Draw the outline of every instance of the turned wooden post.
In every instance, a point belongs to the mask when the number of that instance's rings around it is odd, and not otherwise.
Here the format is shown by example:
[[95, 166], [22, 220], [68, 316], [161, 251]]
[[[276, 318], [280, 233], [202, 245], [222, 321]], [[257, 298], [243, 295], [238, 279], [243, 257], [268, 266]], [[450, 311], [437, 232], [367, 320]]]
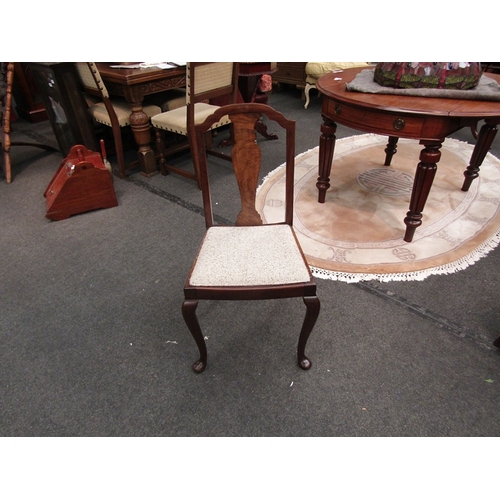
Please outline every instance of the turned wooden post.
[[150, 177], [158, 173], [155, 154], [151, 147], [150, 123], [148, 116], [144, 111], [141, 102], [136, 102], [131, 105], [130, 125], [134, 135], [134, 137], [139, 147], [138, 152], [138, 160], [141, 167], [141, 173], [147, 177]]
[[441, 156], [440, 148], [444, 139], [440, 141], [429, 141], [423, 140], [419, 143], [425, 146], [420, 155], [420, 159], [415, 176], [409, 209], [404, 221], [407, 227], [403, 241], [411, 242], [413, 238], [416, 228], [422, 224], [422, 212], [432, 185], [437, 168], [437, 164]]
[[329, 179], [333, 158], [336, 139], [335, 133], [337, 128], [336, 123], [323, 115], [323, 123], [321, 126], [321, 133], [319, 143], [319, 174], [316, 185], [318, 192], [318, 202], [324, 203], [325, 201], [326, 192], [330, 186]]
[[384, 166], [390, 166], [393, 157], [397, 150], [398, 137], [392, 136], [389, 139], [386, 149], [385, 148], [386, 157], [385, 161]]
[[497, 125], [486, 122], [482, 127], [479, 133], [477, 141], [473, 151], [469, 165], [464, 173], [465, 178], [461, 190], [464, 191], [468, 191], [473, 180], [479, 176], [480, 167], [485, 157], [489, 150], [497, 132]]

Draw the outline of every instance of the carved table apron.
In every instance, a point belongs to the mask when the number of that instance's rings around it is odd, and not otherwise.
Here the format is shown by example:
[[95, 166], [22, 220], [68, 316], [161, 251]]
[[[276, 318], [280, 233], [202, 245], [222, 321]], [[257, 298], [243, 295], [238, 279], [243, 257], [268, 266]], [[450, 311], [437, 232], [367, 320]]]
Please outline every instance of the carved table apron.
[[[421, 152], [416, 171], [409, 208], [404, 221], [406, 225], [404, 240], [408, 242], [412, 241], [416, 228], [422, 224], [422, 213], [431, 188], [441, 154], [440, 149], [446, 137], [464, 127], [470, 127], [474, 132], [479, 121], [484, 120], [469, 165], [464, 173], [465, 179], [461, 190], [467, 191], [474, 179], [478, 177], [480, 166], [490, 148], [500, 122], [500, 102], [442, 98], [416, 97], [405, 95], [362, 93], [346, 90], [346, 84], [352, 81], [358, 72], [365, 68], [356, 68], [337, 73], [326, 74], [317, 81], [317, 90], [323, 94], [322, 109], [323, 121], [319, 143], [319, 175], [317, 183], [319, 203], [324, 203], [327, 190], [330, 186], [330, 176], [335, 145], [337, 123], [362, 131], [389, 136], [386, 152], [385, 166], [389, 166], [392, 158], [396, 151], [398, 138], [418, 139], [424, 148]], [[486, 75], [500, 83], [500, 75], [488, 74]]]
[[166, 69], [149, 68], [139, 69], [112, 69], [109, 63], [96, 63], [110, 95], [122, 95], [131, 106], [132, 112], [130, 118], [130, 122], [135, 141], [138, 145], [138, 159], [142, 174], [148, 177], [154, 175], [158, 172], [155, 155], [151, 145], [150, 124], [148, 116], [144, 113], [142, 103], [145, 96], [184, 86], [186, 85], [186, 71], [185, 67]]

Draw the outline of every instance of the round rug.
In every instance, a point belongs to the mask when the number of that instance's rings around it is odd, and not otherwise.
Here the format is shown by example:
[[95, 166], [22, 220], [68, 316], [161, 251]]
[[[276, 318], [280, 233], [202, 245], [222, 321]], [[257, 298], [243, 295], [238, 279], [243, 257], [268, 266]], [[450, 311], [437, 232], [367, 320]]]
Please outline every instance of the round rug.
[[[446, 139], [441, 150], [441, 155], [433, 185], [423, 211], [422, 225], [417, 228], [412, 243], [403, 240], [406, 227], [403, 220], [408, 210], [414, 175], [422, 147], [417, 141], [400, 139], [390, 167], [384, 167], [387, 137], [370, 134], [365, 134], [337, 140], [329, 187], [324, 204], [317, 202], [318, 147], [298, 156], [295, 161], [295, 191], [294, 228], [313, 273], [317, 277], [353, 282], [376, 279], [381, 281], [400, 280], [420, 280], [432, 274], [447, 274], [466, 268], [497, 246], [500, 239], [500, 161], [488, 152], [481, 168], [479, 178], [474, 180], [468, 192], [461, 191], [464, 170], [467, 168], [474, 146], [454, 139]], [[258, 192], [257, 199], [258, 210], [265, 222], [282, 222], [284, 214], [284, 165], [267, 175]]]

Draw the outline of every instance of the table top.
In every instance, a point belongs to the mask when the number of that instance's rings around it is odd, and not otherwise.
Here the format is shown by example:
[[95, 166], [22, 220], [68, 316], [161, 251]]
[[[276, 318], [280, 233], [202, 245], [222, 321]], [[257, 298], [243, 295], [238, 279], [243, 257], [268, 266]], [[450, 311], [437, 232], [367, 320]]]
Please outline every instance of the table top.
[[[346, 104], [350, 104], [373, 110], [386, 111], [398, 113], [430, 115], [438, 116], [479, 118], [500, 117], [500, 101], [489, 101], [458, 99], [419, 97], [404, 95], [366, 93], [346, 90], [346, 84], [352, 81], [358, 73], [367, 68], [354, 68], [337, 73], [329, 73], [319, 78], [316, 84], [317, 89], [323, 94]], [[500, 84], [500, 74], [485, 73], [485, 75], [495, 80]], [[336, 78], [343, 78], [338, 82]]]
[[169, 77], [184, 76], [186, 73], [186, 67], [182, 66], [174, 68], [165, 69], [155, 68], [126, 69], [120, 68], [111, 68], [111, 65], [115, 65], [117, 63], [105, 63], [101, 62], [96, 64], [102, 77], [106, 83], [110, 82], [119, 84], [132, 85], [148, 83]]

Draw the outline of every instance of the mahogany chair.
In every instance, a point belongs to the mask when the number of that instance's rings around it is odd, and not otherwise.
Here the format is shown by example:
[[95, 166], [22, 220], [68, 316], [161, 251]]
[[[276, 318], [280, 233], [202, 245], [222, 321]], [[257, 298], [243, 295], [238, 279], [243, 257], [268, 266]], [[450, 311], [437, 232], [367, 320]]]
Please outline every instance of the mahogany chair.
[[[220, 106], [209, 104], [209, 99], [215, 99], [224, 96], [228, 97], [228, 103], [236, 103], [238, 92], [238, 77], [239, 63], [225, 62], [198, 63], [188, 62], [187, 67], [186, 105], [155, 115], [151, 120], [152, 125], [156, 130], [156, 140], [160, 161], [161, 174], [166, 175], [171, 171], [196, 181], [200, 189], [199, 174], [194, 163], [194, 172], [181, 169], [167, 163], [166, 158], [180, 151], [190, 149], [192, 155], [194, 150], [194, 126], [202, 122]], [[229, 156], [213, 148], [211, 131], [206, 131], [205, 142], [208, 153], [221, 158], [230, 160]], [[187, 137], [187, 141], [178, 142], [167, 147], [165, 143], [165, 131]], [[212, 130], [231, 123], [226, 116], [222, 116], [220, 120], [212, 125]]]
[[1, 160], [3, 167], [5, 177], [8, 184], [12, 182], [12, 168], [10, 152], [11, 146], [28, 146], [40, 148], [49, 151], [57, 151], [51, 146], [41, 144], [25, 142], [12, 142], [10, 137], [11, 131], [12, 97], [12, 91], [14, 76], [14, 62], [0, 63], [0, 119], [1, 123], [0, 150], [2, 154]]
[[[77, 62], [76, 66], [83, 88], [87, 97], [88, 111], [96, 122], [111, 128], [115, 147], [120, 177], [125, 179], [127, 170], [132, 169], [138, 162], [125, 163], [122, 135], [122, 128], [130, 125], [130, 116], [132, 112], [131, 105], [124, 100], [119, 98], [111, 99], [97, 67], [94, 62]], [[145, 104], [142, 109], [150, 118], [162, 112], [159, 106], [152, 104]]]
[[[306, 370], [312, 366], [305, 354], [306, 343], [319, 315], [320, 302], [316, 294], [316, 286], [305, 258], [293, 229], [293, 200], [295, 141], [295, 121], [286, 119], [283, 115], [267, 105], [258, 103], [228, 105], [219, 108], [202, 123], [195, 127], [196, 139], [195, 162], [199, 173], [207, 231], [185, 284], [182, 311], [186, 323], [199, 349], [200, 357], [193, 365], [194, 372], [201, 373], [207, 366], [207, 349], [196, 314], [198, 300], [258, 300], [302, 297], [306, 307], [305, 317], [299, 337], [297, 353], [299, 366]], [[241, 199], [241, 209], [234, 225], [214, 225], [204, 135], [226, 115], [232, 122], [234, 142], [231, 153], [233, 165]], [[286, 130], [286, 161], [285, 212], [283, 222], [264, 224], [255, 206], [262, 156], [256, 137], [255, 124], [263, 115]]]

